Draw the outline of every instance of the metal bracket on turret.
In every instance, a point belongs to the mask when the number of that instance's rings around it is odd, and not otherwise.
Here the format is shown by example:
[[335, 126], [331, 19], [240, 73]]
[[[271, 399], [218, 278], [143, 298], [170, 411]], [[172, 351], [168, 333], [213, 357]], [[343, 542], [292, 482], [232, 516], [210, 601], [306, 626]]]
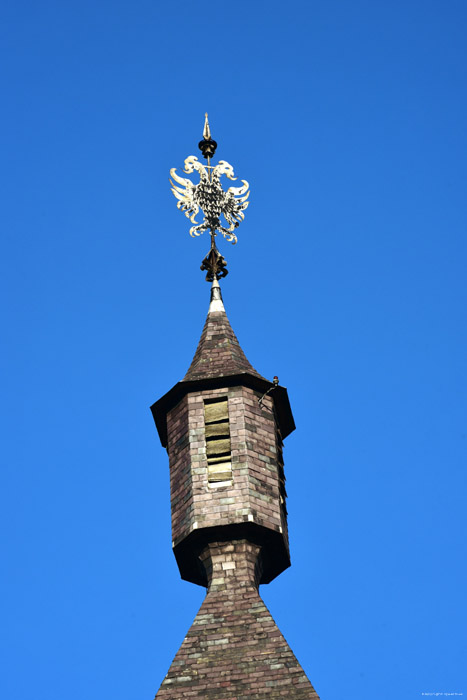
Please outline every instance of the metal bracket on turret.
[[263, 402], [264, 398], [268, 395], [275, 389], [276, 389], [279, 384], [279, 380], [277, 376], [273, 376], [273, 386], [268, 389], [258, 400], [259, 405], [260, 405], [262, 409], [264, 407]]

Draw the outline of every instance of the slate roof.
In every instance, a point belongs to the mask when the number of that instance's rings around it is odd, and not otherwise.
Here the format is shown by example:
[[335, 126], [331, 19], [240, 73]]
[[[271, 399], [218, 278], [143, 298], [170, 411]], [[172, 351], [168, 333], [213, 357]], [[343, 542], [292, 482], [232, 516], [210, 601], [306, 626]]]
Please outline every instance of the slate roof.
[[183, 380], [188, 381], [247, 373], [260, 378], [264, 379], [251, 365], [245, 355], [227, 317], [217, 281], [212, 285], [210, 308], [199, 343], [191, 364]]
[[[171, 666], [156, 695], [156, 700], [245, 700], [317, 700], [320, 699], [258, 593], [258, 589], [246, 572], [250, 557], [250, 569], [254, 564], [247, 550], [253, 547], [247, 543], [237, 545], [237, 549], [245, 550], [243, 564], [238, 558], [234, 569], [223, 568], [235, 565], [228, 560], [229, 554], [222, 555], [212, 575], [212, 583], [206, 597]], [[234, 550], [235, 544], [224, 545], [225, 551]]]

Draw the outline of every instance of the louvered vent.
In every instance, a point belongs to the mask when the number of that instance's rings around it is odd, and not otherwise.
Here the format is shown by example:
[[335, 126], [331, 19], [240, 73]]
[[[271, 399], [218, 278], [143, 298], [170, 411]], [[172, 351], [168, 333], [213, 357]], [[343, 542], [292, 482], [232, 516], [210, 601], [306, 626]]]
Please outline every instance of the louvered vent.
[[208, 482], [215, 483], [232, 480], [231, 454], [230, 433], [229, 425], [228, 402], [227, 398], [206, 400], [204, 405], [205, 417], [205, 429], [206, 451], [208, 467]]

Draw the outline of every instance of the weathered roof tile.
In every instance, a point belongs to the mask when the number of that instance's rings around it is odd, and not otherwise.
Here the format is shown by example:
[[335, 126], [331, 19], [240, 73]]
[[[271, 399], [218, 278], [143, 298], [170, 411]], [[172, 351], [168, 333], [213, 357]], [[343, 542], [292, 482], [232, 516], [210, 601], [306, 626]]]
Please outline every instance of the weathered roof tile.
[[188, 381], [246, 373], [263, 378], [252, 366], [247, 359], [229, 322], [223, 304], [218, 282], [214, 280], [211, 292], [211, 302], [208, 314], [200, 340], [191, 364], [183, 380]]

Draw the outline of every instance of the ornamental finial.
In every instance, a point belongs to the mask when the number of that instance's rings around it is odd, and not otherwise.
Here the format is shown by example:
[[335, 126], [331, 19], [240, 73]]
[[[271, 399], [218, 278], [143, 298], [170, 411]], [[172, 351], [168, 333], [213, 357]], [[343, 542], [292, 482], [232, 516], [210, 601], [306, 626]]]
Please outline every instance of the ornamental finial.
[[[249, 185], [244, 179], [241, 186], [229, 188], [224, 192], [219, 178], [224, 175], [231, 180], [235, 180], [233, 167], [223, 159], [215, 166], [211, 166], [211, 159], [218, 145], [212, 138], [207, 113], [206, 113], [202, 140], [198, 145], [207, 161], [206, 166], [199, 162], [197, 156], [190, 156], [184, 160], [184, 173], [189, 174], [196, 170], [199, 174], [200, 180], [196, 186], [190, 179], [178, 176], [174, 167], [170, 171], [173, 195], [178, 199], [177, 206], [194, 225], [190, 229], [190, 236], [199, 236], [205, 231], [209, 231], [211, 238], [211, 250], [202, 262], [201, 270], [207, 270], [206, 280], [211, 282], [227, 274], [226, 262], [217, 249], [215, 242], [217, 232], [221, 233], [226, 239], [234, 244], [238, 241], [234, 232], [244, 218], [244, 210], [248, 207]], [[195, 217], [201, 211], [204, 216], [202, 223], [198, 224]], [[221, 214], [227, 222], [226, 226], [221, 223]]]
[[204, 140], [208, 140], [211, 139], [211, 135], [210, 130], [208, 118], [208, 114], [206, 111], [205, 116], [205, 123], [203, 132], [203, 136]]
[[205, 122], [203, 132], [203, 140], [199, 142], [198, 146], [202, 152], [203, 156], [208, 160], [208, 167], [210, 164], [210, 158], [214, 156], [217, 146], [217, 142], [212, 139], [210, 129], [208, 118], [208, 114], [206, 111], [205, 116]]

